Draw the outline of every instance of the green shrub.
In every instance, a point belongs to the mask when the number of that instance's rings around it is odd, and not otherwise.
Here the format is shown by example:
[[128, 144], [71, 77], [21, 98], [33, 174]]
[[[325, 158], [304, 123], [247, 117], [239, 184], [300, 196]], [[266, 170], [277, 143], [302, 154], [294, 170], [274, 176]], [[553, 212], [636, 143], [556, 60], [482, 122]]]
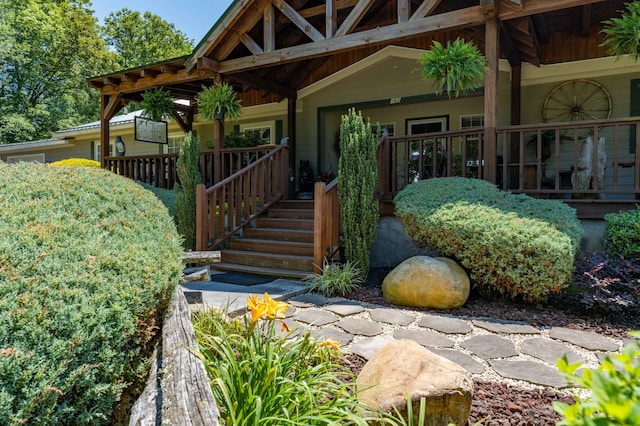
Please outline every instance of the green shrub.
[[607, 214], [605, 217], [605, 228], [603, 238], [606, 251], [612, 255], [621, 255], [627, 257], [633, 257], [640, 256], [640, 207], [635, 208], [637, 209], [613, 214]]
[[[578, 385], [591, 391], [591, 396], [584, 400], [578, 400], [574, 405], [558, 402], [553, 403], [555, 411], [562, 415], [563, 419], [557, 423], [559, 426], [640, 425], [640, 345], [637, 341], [626, 346], [621, 353], [607, 356], [596, 369], [585, 369], [577, 372], [582, 363], [568, 364], [566, 357], [558, 361], [558, 367], [567, 379], [570, 385]], [[640, 333], [632, 333], [636, 338], [640, 338]]]
[[100, 162], [92, 160], [81, 158], [70, 158], [68, 159], [62, 160], [50, 163], [48, 164], [51, 166], [63, 166], [84, 167], [100, 167]]
[[364, 283], [363, 274], [361, 270], [351, 262], [347, 262], [343, 265], [327, 262], [324, 263], [321, 273], [307, 275], [303, 280], [311, 283], [306, 290], [310, 292], [317, 292], [326, 296], [334, 296], [338, 295], [343, 296], [356, 289]]
[[176, 167], [179, 180], [175, 185], [177, 216], [177, 223], [178, 233], [183, 237], [183, 246], [185, 250], [195, 249], [196, 239], [196, 186], [203, 182], [199, 168], [200, 154], [200, 144], [199, 139], [194, 137], [190, 131], [186, 136], [184, 142], [181, 147]]
[[169, 215], [173, 218], [175, 223], [177, 223], [176, 191], [163, 188], [158, 188], [143, 182], [136, 182], [144, 188], [152, 192], [163, 204], [167, 208]]
[[516, 195], [501, 191], [490, 183], [481, 180], [454, 177], [430, 179], [409, 185], [398, 194], [394, 201], [397, 215], [403, 224], [405, 231], [419, 247], [435, 247], [444, 255], [453, 257], [468, 270], [475, 285], [484, 293], [497, 293], [510, 297], [521, 296], [524, 300], [532, 302], [543, 300], [549, 293], [558, 292], [570, 280], [573, 269], [573, 264], [583, 232], [574, 210], [560, 202], [536, 199], [523, 195]]
[[161, 203], [147, 191], [133, 182], [98, 168], [78, 168], [52, 167], [30, 163], [12, 165], [0, 164], [0, 327], [0, 417], [2, 424], [54, 425], [59, 424], [110, 424], [123, 389], [134, 384], [144, 384], [153, 337], [180, 275], [181, 265], [179, 240], [175, 227]]
[[360, 266], [365, 275], [368, 270], [370, 250], [375, 239], [379, 215], [378, 201], [374, 197], [378, 179], [376, 154], [377, 150], [377, 139], [372, 130], [370, 123], [365, 123], [361, 114], [356, 114], [355, 109], [350, 109], [348, 115], [343, 115], [340, 130], [340, 151], [338, 181], [338, 192], [345, 245], [346, 256], [348, 260]]

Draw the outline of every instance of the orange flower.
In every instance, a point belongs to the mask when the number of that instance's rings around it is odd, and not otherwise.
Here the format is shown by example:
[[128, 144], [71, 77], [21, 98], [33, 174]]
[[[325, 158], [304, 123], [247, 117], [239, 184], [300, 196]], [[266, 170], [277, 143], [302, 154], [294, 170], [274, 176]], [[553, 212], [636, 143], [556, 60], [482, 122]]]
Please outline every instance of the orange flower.
[[259, 296], [252, 296], [247, 297], [247, 308], [251, 313], [251, 323], [254, 324], [263, 316], [267, 313], [267, 305], [260, 300]]
[[288, 304], [284, 302], [280, 302], [273, 299], [265, 292], [264, 295], [264, 301], [267, 306], [267, 317], [271, 319], [280, 318], [285, 318], [285, 313], [288, 309]]
[[281, 332], [290, 332], [290, 329], [286, 322], [282, 321], [281, 324]]
[[331, 339], [327, 339], [319, 345], [322, 346], [320, 347], [326, 346], [331, 348], [335, 350], [335, 351], [339, 351], [340, 347], [340, 344], [338, 340]]

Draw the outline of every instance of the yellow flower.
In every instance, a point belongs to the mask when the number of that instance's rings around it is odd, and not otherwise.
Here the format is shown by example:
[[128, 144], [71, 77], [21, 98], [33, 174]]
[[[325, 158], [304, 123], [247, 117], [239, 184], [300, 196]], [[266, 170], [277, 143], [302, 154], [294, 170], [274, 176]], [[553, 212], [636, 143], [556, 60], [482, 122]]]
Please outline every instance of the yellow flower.
[[335, 351], [339, 351], [340, 347], [340, 344], [338, 340], [331, 339], [327, 339], [319, 345], [322, 346], [320, 347], [326, 346], [331, 348], [335, 350]]
[[288, 309], [288, 304], [284, 302], [280, 302], [273, 299], [265, 292], [264, 295], [264, 302], [267, 306], [267, 317], [271, 319], [280, 318], [285, 318], [285, 313]]
[[263, 303], [258, 296], [252, 296], [247, 297], [247, 308], [251, 313], [251, 323], [254, 324], [263, 316], [267, 313], [267, 304]]

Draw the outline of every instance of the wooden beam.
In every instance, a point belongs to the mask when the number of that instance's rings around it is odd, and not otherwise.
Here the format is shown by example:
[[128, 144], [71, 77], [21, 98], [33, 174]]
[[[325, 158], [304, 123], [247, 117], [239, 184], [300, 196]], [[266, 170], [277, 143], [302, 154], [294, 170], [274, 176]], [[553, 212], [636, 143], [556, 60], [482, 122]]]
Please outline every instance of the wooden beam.
[[486, 20], [485, 27], [485, 55], [487, 59], [488, 70], [485, 74], [484, 95], [484, 158], [485, 166], [483, 172], [483, 178], [489, 182], [496, 183], [497, 171], [497, 140], [496, 133], [497, 123], [499, 59], [499, 26], [497, 18]]
[[397, 5], [398, 23], [403, 23], [408, 21], [410, 16], [410, 1], [408, 0], [398, 0]]
[[424, 0], [418, 8], [410, 18], [411, 21], [423, 18], [431, 14], [436, 8], [440, 4], [441, 0]]
[[116, 86], [119, 85], [122, 80], [114, 77], [107, 77], [103, 78], [103, 83], [106, 87], [108, 85], [112, 86]]
[[143, 78], [155, 78], [159, 73], [156, 71], [149, 69], [145, 69], [140, 71], [140, 77]]
[[511, 67], [520, 67], [522, 60], [519, 52], [509, 31], [504, 23], [500, 20], [500, 46], [506, 55]]
[[335, 37], [340, 37], [352, 32], [362, 18], [373, 4], [373, 0], [359, 0], [347, 17], [340, 26], [335, 35]]
[[174, 75], [168, 74], [161, 74], [154, 78], [143, 78], [135, 82], [122, 82], [117, 86], [105, 86], [101, 91], [102, 94], [110, 96], [120, 93], [125, 94], [138, 92], [162, 86], [193, 82], [215, 76], [217, 73], [204, 69], [206, 70], [198, 70], [187, 76], [185, 69]]
[[542, 15], [532, 15], [531, 18], [534, 31], [537, 39], [539, 43], [548, 44], [550, 41], [550, 35], [548, 27], [546, 21]]
[[325, 35], [328, 39], [333, 37], [337, 29], [337, 13], [336, 0], [326, 0], [326, 30]]
[[[315, 6], [300, 10], [298, 12], [300, 15], [306, 18], [317, 16], [326, 15], [327, 13], [327, 7], [326, 3], [321, 5]], [[335, 0], [335, 9], [340, 10], [352, 7], [357, 4], [358, 0]], [[333, 0], [327, 0], [328, 2]]]
[[270, 4], [265, 7], [263, 14], [263, 34], [264, 44], [263, 48], [265, 52], [270, 52], [276, 49], [275, 36], [276, 31], [275, 24], [275, 17], [274, 8], [272, 4]]
[[325, 40], [325, 37], [293, 8], [283, 0], [272, 0], [272, 4], [282, 12], [288, 19], [314, 42]]
[[259, 54], [264, 53], [264, 52], [261, 46], [252, 38], [246, 33], [245, 33], [240, 36], [240, 41], [248, 48], [251, 53], [255, 55]]
[[[498, 17], [502, 20], [507, 20], [525, 16], [545, 13], [568, 8], [583, 6], [587, 4], [599, 3], [605, 0], [556, 0], [552, 1], [548, 0], [528, 0], [523, 5], [522, 10], [507, 7], [510, 0], [500, 0], [500, 7]], [[502, 7], [504, 4], [506, 7]]]
[[174, 118], [178, 124], [185, 133], [192, 131], [192, 120], [187, 120], [187, 122], [184, 121], [182, 117], [175, 108], [172, 112], [172, 114]]
[[255, 73], [241, 73], [237, 74], [233, 74], [230, 78], [239, 82], [264, 91], [277, 94], [283, 97], [292, 98], [297, 98], [297, 91], [293, 88], [271, 81], [259, 76]]
[[207, 57], [201, 57], [203, 58], [198, 58], [197, 65], [197, 69], [200, 70], [206, 70], [211, 71], [217, 73], [219, 73], [219, 63]]
[[175, 74], [180, 70], [180, 67], [174, 66], [167, 64], [165, 64], [161, 66], [161, 69], [162, 73]]
[[116, 112], [120, 109], [120, 104], [121, 98], [120, 94], [115, 96], [108, 96], [104, 97], [108, 102], [102, 106], [102, 112], [101, 116], [108, 120], [114, 116]]
[[474, 6], [468, 8], [431, 16], [401, 24], [396, 24], [364, 31], [314, 43], [310, 43], [263, 54], [223, 61], [219, 63], [218, 72], [226, 74], [232, 74], [268, 66], [276, 65], [331, 55], [341, 52], [359, 49], [366, 45], [403, 40], [423, 34], [482, 24], [486, 21], [485, 9], [479, 6]]
[[140, 78], [140, 74], [138, 73], [124, 73], [121, 78], [121, 81], [130, 81], [135, 82]]

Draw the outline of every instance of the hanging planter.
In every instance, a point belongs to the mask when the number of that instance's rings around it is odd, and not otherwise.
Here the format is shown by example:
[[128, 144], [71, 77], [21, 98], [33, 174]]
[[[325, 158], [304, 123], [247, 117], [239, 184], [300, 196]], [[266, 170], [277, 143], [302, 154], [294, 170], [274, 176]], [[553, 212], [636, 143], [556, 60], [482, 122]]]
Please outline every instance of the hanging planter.
[[445, 91], [451, 99], [452, 92], [456, 98], [461, 94], [465, 94], [481, 87], [485, 72], [488, 70], [486, 59], [474, 44], [459, 38], [445, 46], [434, 40], [431, 50], [424, 52], [422, 59], [417, 62], [421, 65], [418, 69], [425, 81], [434, 80], [437, 95]]
[[608, 53], [616, 57], [617, 59], [624, 55], [629, 54], [636, 62], [640, 56], [640, 39], [638, 36], [638, 28], [640, 28], [640, 2], [630, 2], [626, 4], [627, 10], [623, 12], [620, 18], [613, 18], [603, 21], [604, 27], [602, 31], [605, 35], [605, 39], [601, 46], [607, 48]]
[[242, 110], [241, 100], [236, 97], [236, 93], [232, 86], [226, 83], [216, 83], [212, 86], [208, 87], [202, 86], [202, 91], [197, 95], [196, 99], [198, 106], [200, 115], [205, 119], [210, 121], [217, 120], [224, 120], [225, 116], [236, 120], [240, 117]]
[[159, 88], [145, 91], [142, 95], [142, 100], [140, 104], [144, 111], [142, 117], [147, 118], [153, 121], [160, 121], [171, 116], [174, 106], [174, 99], [169, 91]]

